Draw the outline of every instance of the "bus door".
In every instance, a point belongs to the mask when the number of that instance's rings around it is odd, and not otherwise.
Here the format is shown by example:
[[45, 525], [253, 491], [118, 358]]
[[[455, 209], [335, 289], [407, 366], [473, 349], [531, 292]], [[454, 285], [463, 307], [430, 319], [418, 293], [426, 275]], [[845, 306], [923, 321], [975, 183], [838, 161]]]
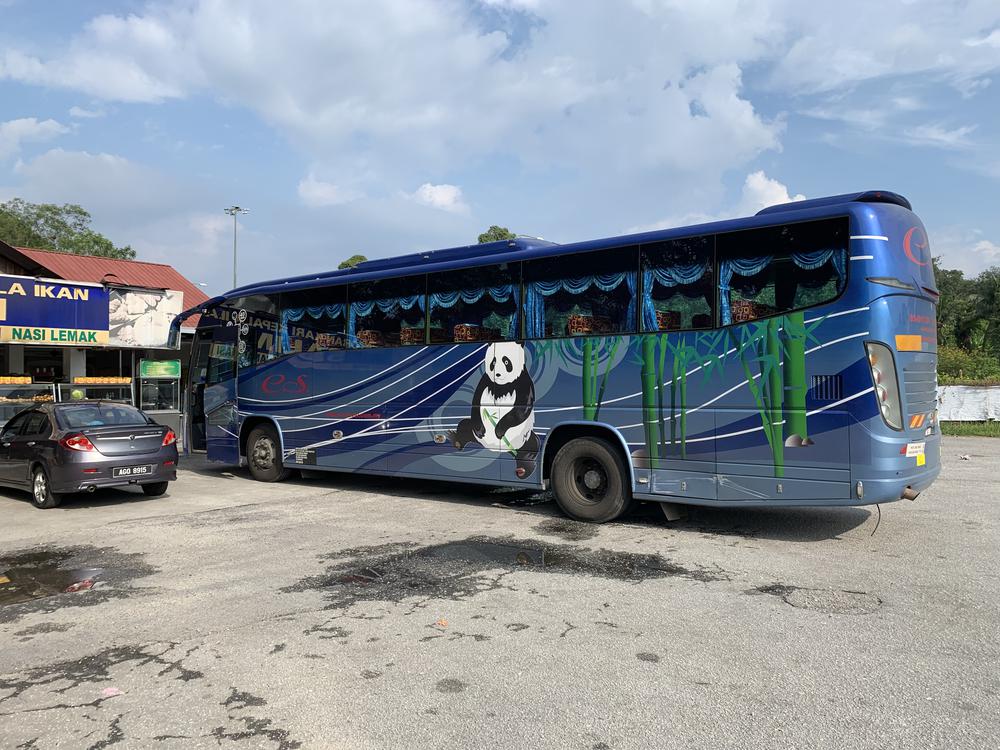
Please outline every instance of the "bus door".
[[239, 327], [231, 321], [226, 325], [222, 325], [206, 331], [211, 336], [208, 346], [206, 374], [201, 400], [201, 409], [204, 416], [206, 450], [209, 460], [235, 464], [239, 462], [239, 424], [237, 406], [236, 353], [239, 342]]
[[187, 430], [186, 443], [192, 451], [204, 452], [206, 448], [206, 429], [204, 405], [204, 395], [209, 355], [213, 334], [211, 329], [199, 329], [196, 333], [191, 351], [187, 397], [188, 426]]

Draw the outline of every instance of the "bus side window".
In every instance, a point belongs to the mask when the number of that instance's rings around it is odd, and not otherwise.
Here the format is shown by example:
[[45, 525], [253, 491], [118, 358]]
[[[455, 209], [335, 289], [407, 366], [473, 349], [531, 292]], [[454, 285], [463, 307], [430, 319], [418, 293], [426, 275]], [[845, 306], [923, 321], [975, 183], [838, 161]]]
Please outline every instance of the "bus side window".
[[641, 319], [643, 332], [687, 330], [711, 328], [714, 324], [715, 291], [714, 274], [714, 236], [699, 236], [645, 245], [641, 247], [642, 289]]
[[520, 335], [517, 311], [520, 293], [519, 276], [516, 265], [512, 268], [507, 264], [495, 266], [472, 268], [432, 275], [428, 282], [428, 298], [430, 343], [456, 343], [480, 341], [514, 340]]
[[228, 300], [225, 304], [229, 309], [229, 320], [239, 329], [237, 348], [239, 367], [247, 367], [266, 362], [278, 356], [277, 338], [278, 328], [278, 309], [276, 295], [256, 295]]
[[632, 333], [636, 331], [637, 309], [637, 246], [627, 246], [604, 251], [586, 252], [524, 263], [524, 314], [526, 339], [601, 334]]
[[347, 327], [348, 345], [354, 348], [365, 348], [425, 344], [425, 313], [426, 277], [421, 275], [397, 279], [389, 279], [367, 282], [356, 282], [349, 285], [349, 301]]
[[846, 283], [847, 248], [849, 229], [847, 218], [834, 218], [721, 234], [717, 236], [720, 315], [722, 325], [745, 322], [822, 304], [831, 301], [839, 295]]
[[324, 287], [297, 291], [283, 294], [281, 298], [281, 311], [279, 327], [279, 350], [282, 354], [343, 349], [347, 347], [346, 326], [347, 317], [346, 298], [346, 285], [334, 287]]

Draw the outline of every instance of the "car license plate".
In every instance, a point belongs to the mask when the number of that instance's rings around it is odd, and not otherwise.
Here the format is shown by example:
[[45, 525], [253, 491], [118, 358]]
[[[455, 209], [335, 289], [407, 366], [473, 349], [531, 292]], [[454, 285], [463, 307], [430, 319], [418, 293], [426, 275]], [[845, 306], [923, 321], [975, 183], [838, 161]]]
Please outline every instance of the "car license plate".
[[139, 465], [141, 466], [119, 467], [112, 468], [112, 478], [123, 478], [144, 476], [153, 474], [155, 469], [155, 465]]

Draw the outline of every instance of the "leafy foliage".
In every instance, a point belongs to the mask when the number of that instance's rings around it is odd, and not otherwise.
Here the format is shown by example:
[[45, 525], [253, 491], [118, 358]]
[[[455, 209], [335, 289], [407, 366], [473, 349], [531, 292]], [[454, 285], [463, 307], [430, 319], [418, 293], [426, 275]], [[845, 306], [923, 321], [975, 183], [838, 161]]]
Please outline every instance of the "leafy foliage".
[[1000, 382], [1000, 265], [984, 271], [974, 278], [966, 278], [962, 271], [941, 268], [938, 259], [934, 259], [936, 279], [941, 296], [937, 312], [939, 347], [939, 381], [945, 384], [960, 381], [983, 381]]
[[338, 270], [342, 270], [352, 268], [368, 260], [366, 256], [360, 254], [356, 254], [338, 264]]
[[514, 239], [517, 236], [506, 227], [496, 225], [491, 225], [489, 229], [482, 233], [478, 237], [478, 243], [482, 244], [499, 241]]
[[135, 251], [129, 246], [116, 247], [111, 240], [91, 228], [92, 217], [83, 207], [73, 204], [34, 204], [19, 198], [14, 198], [0, 205], [0, 239], [14, 246], [48, 249], [82, 255], [92, 255], [122, 259], [135, 259]]

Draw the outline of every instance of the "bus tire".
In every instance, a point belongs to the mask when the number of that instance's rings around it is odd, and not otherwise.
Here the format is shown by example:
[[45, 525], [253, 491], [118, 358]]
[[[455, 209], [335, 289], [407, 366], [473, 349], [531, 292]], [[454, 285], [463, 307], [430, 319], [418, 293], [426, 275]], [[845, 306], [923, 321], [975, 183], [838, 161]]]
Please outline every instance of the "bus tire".
[[569, 442], [558, 451], [552, 464], [551, 473], [552, 484], [557, 502], [564, 513], [575, 520], [598, 523], [609, 522], [621, 516], [630, 509], [632, 497], [627, 467], [620, 453], [608, 441], [597, 438], [577, 438]]
[[286, 480], [291, 474], [291, 470], [284, 467], [282, 457], [279, 438], [275, 429], [269, 425], [259, 425], [252, 430], [247, 441], [246, 456], [249, 469], [252, 476], [255, 480], [266, 482], [276, 482]]

